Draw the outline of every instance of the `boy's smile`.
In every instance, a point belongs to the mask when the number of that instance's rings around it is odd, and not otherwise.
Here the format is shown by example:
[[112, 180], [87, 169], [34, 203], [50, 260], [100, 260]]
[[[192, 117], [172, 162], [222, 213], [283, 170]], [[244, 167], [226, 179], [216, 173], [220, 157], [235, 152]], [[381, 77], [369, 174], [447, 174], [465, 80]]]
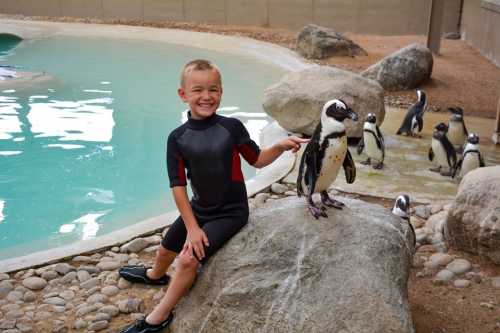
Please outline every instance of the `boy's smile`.
[[222, 90], [220, 74], [215, 70], [192, 70], [185, 76], [184, 85], [178, 89], [178, 93], [181, 99], [188, 104], [190, 109], [192, 118], [197, 119], [203, 119], [209, 117], [215, 113], [220, 104], [222, 94]]

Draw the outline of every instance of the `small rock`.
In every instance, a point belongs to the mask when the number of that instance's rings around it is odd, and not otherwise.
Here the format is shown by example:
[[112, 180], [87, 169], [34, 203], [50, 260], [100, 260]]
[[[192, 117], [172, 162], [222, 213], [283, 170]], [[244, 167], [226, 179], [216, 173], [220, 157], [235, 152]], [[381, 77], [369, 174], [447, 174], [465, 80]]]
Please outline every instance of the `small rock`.
[[72, 300], [75, 296], [75, 293], [71, 290], [68, 289], [60, 293], [60, 298], [61, 296], [64, 300], [68, 301]]
[[10, 279], [10, 276], [8, 274], [4, 273], [0, 273], [0, 281], [2, 281]]
[[122, 278], [120, 278], [118, 282], [118, 288], [121, 289], [127, 289], [131, 287], [132, 283]]
[[427, 220], [431, 215], [431, 210], [429, 206], [424, 205], [420, 205], [420, 206], [415, 207], [415, 215], [423, 219]]
[[116, 304], [118, 307], [121, 313], [125, 313], [142, 312], [142, 309], [144, 305], [142, 299], [130, 298], [128, 299], [122, 300], [117, 302]]
[[493, 277], [491, 280], [492, 286], [496, 288], [500, 288], [500, 277]]
[[130, 319], [133, 321], [141, 320], [145, 318], [145, 315], [142, 313], [134, 313], [130, 314]]
[[80, 283], [84, 282], [90, 279], [91, 277], [90, 273], [84, 270], [78, 270], [77, 273], [77, 277]]
[[4, 298], [6, 296], [13, 290], [14, 290], [14, 287], [10, 281], [6, 280], [0, 282], [0, 298]]
[[108, 321], [102, 320], [104, 321], [98, 321], [90, 324], [87, 329], [90, 331], [99, 331], [104, 329], [108, 327], [109, 325]]
[[18, 319], [19, 318], [23, 317], [24, 313], [24, 311], [23, 311], [19, 309], [15, 310], [12, 310], [5, 313], [5, 319], [10, 320]]
[[119, 293], [120, 289], [118, 287], [110, 285], [106, 286], [101, 289], [102, 294], [107, 295], [105, 296], [110, 296], [110, 297], [115, 295]]
[[72, 259], [73, 262], [86, 263], [93, 263], [97, 262], [97, 260], [92, 258], [88, 256], [77, 256]]
[[61, 283], [65, 284], [69, 284], [70, 283], [77, 278], [77, 273], [75, 271], [71, 271], [69, 272], [61, 278]]
[[105, 303], [108, 301], [108, 297], [105, 295], [98, 293], [92, 295], [87, 298], [87, 303], [91, 304], [98, 303]]
[[269, 199], [270, 195], [267, 193], [259, 193], [255, 195], [255, 203], [257, 206], [263, 204]]
[[76, 320], [74, 324], [74, 328], [78, 330], [82, 329], [86, 327], [87, 327], [88, 323], [84, 320], [79, 318], [79, 319]]
[[96, 278], [92, 278], [80, 284], [80, 287], [86, 289], [90, 289], [95, 287], [99, 285], [100, 284], [100, 280], [99, 279], [95, 277]]
[[26, 333], [32, 332], [33, 331], [32, 327], [28, 325], [21, 322], [17, 322], [16, 324], [16, 328], [21, 332]]
[[16, 323], [16, 321], [14, 320], [0, 320], [0, 329], [4, 330], [9, 329], [13, 329], [15, 327]]
[[464, 259], [456, 259], [449, 263], [446, 267], [446, 269], [458, 275], [458, 274], [462, 274], [470, 270], [471, 270], [472, 266], [470, 262]]
[[52, 314], [50, 312], [46, 311], [38, 311], [36, 312], [35, 313], [34, 320], [37, 321], [44, 321], [52, 317]]
[[426, 267], [432, 268], [436, 268], [440, 266], [444, 266], [448, 264], [452, 261], [453, 261], [453, 257], [447, 254], [441, 253], [436, 253], [430, 256], [429, 260], [423, 265]]
[[488, 302], [481, 302], [480, 305], [482, 307], [484, 307], [492, 310], [494, 309], [494, 305]]
[[32, 302], [36, 300], [36, 294], [32, 291], [27, 291], [24, 295], [23, 297], [23, 301], [26, 302]]
[[96, 308], [95, 306], [91, 306], [87, 305], [79, 308], [76, 312], [76, 317], [82, 317], [96, 310]]
[[50, 298], [44, 299], [43, 303], [44, 302], [46, 304], [57, 305], [62, 306], [66, 304], [66, 301], [63, 299], [59, 297], [52, 297]]
[[137, 253], [141, 251], [145, 248], [151, 244], [144, 238], [137, 238], [125, 244], [120, 247], [120, 252], [123, 253], [129, 253], [129, 252], [133, 253]]
[[273, 193], [280, 194], [284, 194], [287, 190], [288, 192], [288, 187], [285, 185], [278, 183], [273, 183], [271, 186], [271, 190]]
[[30, 277], [25, 279], [24, 279], [22, 283], [26, 288], [33, 290], [39, 290], [45, 288], [47, 284], [47, 281], [41, 278], [37, 277]]
[[49, 271], [45, 271], [41, 274], [41, 278], [46, 279], [44, 280], [49, 281], [58, 278], [59, 276], [57, 272], [52, 270], [47, 270]]
[[284, 195], [289, 196], [295, 196], [298, 194], [294, 191], [291, 191], [289, 190], [285, 192]]
[[15, 302], [20, 301], [23, 299], [23, 293], [15, 290], [13, 291], [12, 291], [7, 295], [6, 299], [11, 302]]
[[100, 261], [96, 266], [102, 271], [112, 271], [118, 269], [120, 266], [121, 268], [121, 263], [117, 261]]
[[54, 270], [58, 273], [62, 275], [66, 275], [68, 272], [76, 270], [74, 269], [76, 268], [72, 266], [67, 263], [59, 263], [55, 266]]
[[470, 286], [471, 282], [468, 280], [462, 279], [458, 279], [454, 281], [454, 286], [458, 288], [465, 288]]
[[86, 271], [90, 274], [96, 274], [100, 273], [100, 269], [98, 267], [85, 265], [84, 266], [80, 266], [78, 269], [79, 271], [81, 270]]
[[113, 317], [117, 316], [119, 313], [119, 308], [113, 305], [107, 305], [103, 307], [98, 310], [103, 313], [105, 313]]
[[438, 285], [443, 284], [445, 284], [449, 282], [453, 279], [454, 275], [454, 273], [453, 272], [446, 269], [444, 269], [439, 272], [438, 273], [433, 280], [433, 283]]
[[100, 313], [97, 313], [94, 319], [95, 323], [97, 321], [104, 321], [102, 320], [109, 321], [111, 319], [111, 315], [107, 313], [102, 312], [98, 312]]

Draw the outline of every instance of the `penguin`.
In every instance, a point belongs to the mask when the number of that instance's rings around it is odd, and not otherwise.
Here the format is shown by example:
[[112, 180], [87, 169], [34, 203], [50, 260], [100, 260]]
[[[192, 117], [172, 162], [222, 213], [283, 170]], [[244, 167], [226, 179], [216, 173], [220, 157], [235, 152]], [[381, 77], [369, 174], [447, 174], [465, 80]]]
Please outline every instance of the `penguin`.
[[397, 197], [392, 210], [392, 214], [400, 218], [408, 224], [411, 235], [410, 236], [412, 240], [413, 250], [409, 251], [413, 253], [415, 248], [416, 242], [416, 234], [413, 226], [410, 221], [410, 197], [406, 194], [402, 194]]
[[422, 90], [417, 90], [417, 102], [411, 106], [408, 110], [403, 122], [398, 130], [396, 134], [398, 135], [405, 134], [411, 136], [416, 136], [422, 131], [423, 125], [423, 115], [426, 110], [427, 102], [426, 93]]
[[485, 166], [484, 160], [479, 149], [479, 138], [476, 134], [472, 133], [467, 136], [467, 143], [463, 152], [462, 158], [457, 163], [453, 173], [453, 179], [458, 174], [459, 178], [463, 178], [468, 172], [476, 168]]
[[457, 151], [457, 152], [461, 152], [464, 144], [466, 141], [468, 133], [463, 117], [463, 109], [459, 107], [451, 107], [447, 109], [453, 114], [449, 117], [448, 128], [448, 132], [447, 136], [449, 140]]
[[376, 117], [374, 113], [370, 113], [366, 116], [363, 128], [363, 135], [357, 147], [357, 151], [358, 155], [364, 150], [368, 158], [366, 161], [362, 161], [361, 164], [370, 165], [372, 159], [376, 161], [377, 163], [373, 165], [373, 169], [380, 169], [383, 167], [383, 163], [385, 155], [385, 150], [384, 139], [376, 122]]
[[[347, 183], [353, 183], [356, 176], [356, 170], [354, 162], [348, 149], [347, 142], [346, 129], [343, 121], [347, 118], [357, 121], [359, 116], [343, 101], [339, 99], [334, 99], [325, 103], [322, 109], [320, 121], [316, 128], [310, 141], [306, 146], [301, 159], [297, 181], [297, 192], [298, 196], [307, 195], [309, 212], [317, 219], [321, 216], [327, 217], [326, 211], [326, 207], [333, 207], [341, 210], [345, 204], [329, 197], [327, 190], [336, 178], [341, 166], [343, 166]], [[319, 192], [321, 196], [322, 207], [317, 207], [313, 201], [312, 195]]]
[[[453, 168], [454, 170], [457, 160], [455, 149], [448, 139], [446, 135], [448, 129], [447, 125], [443, 123], [439, 123], [435, 128], [432, 139], [431, 144], [428, 155], [430, 161], [434, 161], [438, 166], [435, 168], [430, 168], [430, 171], [437, 172], [444, 176], [452, 176]], [[447, 168], [449, 171], [442, 171], [441, 168]]]

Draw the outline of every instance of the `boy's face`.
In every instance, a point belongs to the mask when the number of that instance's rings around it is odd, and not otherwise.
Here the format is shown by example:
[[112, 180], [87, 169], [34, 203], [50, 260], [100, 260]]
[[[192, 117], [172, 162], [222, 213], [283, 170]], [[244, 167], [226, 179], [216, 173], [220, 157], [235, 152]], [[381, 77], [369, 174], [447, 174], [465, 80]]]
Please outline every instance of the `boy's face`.
[[190, 70], [185, 76], [184, 81], [184, 85], [178, 89], [178, 93], [183, 102], [187, 103], [190, 109], [192, 118], [197, 119], [203, 119], [213, 115], [216, 111], [220, 104], [222, 93], [222, 87], [219, 73], [215, 70]]

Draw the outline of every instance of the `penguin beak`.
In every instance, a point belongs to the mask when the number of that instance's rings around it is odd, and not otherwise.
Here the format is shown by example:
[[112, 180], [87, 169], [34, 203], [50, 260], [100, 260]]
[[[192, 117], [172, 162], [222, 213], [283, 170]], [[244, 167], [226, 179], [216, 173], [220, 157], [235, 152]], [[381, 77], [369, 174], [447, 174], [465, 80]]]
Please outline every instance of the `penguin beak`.
[[350, 108], [346, 111], [348, 112], [348, 117], [354, 121], [357, 121], [359, 117], [358, 118], [358, 114], [351, 109]]

